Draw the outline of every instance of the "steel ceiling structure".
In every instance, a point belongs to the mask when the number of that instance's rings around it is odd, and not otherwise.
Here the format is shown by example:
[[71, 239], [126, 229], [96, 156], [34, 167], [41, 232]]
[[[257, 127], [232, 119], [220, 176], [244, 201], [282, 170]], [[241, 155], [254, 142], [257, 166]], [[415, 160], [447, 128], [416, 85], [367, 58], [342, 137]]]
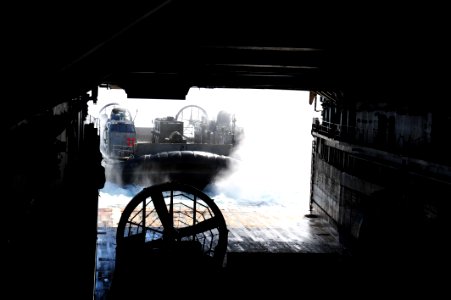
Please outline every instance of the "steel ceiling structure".
[[[182, 1], [161, 0], [142, 3], [111, 5], [86, 5], [77, 2], [63, 6], [37, 4], [11, 10], [6, 22], [15, 29], [8, 34], [6, 43], [9, 86], [15, 97], [27, 98], [30, 104], [26, 109], [33, 111], [46, 108], [80, 95], [102, 84], [125, 89], [130, 98], [184, 99], [190, 87], [279, 89], [315, 91], [335, 100], [346, 102], [365, 99], [392, 100], [408, 95], [426, 95], [443, 87], [444, 79], [437, 74], [446, 64], [446, 50], [443, 37], [446, 21], [440, 8], [410, 7], [395, 8], [387, 5], [360, 7], [348, 5], [314, 4], [290, 1]], [[24, 109], [18, 102], [15, 106], [25, 113]], [[434, 17], [426, 22], [425, 14]]]

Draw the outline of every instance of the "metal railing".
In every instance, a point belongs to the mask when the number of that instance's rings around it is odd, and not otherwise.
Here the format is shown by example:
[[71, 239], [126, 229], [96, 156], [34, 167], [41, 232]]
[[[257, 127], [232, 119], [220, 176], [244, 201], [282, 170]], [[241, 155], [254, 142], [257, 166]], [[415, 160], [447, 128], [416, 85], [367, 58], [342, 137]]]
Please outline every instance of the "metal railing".
[[447, 153], [451, 151], [451, 147], [447, 146], [449, 151], [445, 151], [443, 147], [435, 146], [435, 144], [429, 141], [416, 140], [397, 134], [393, 131], [385, 130], [379, 130], [376, 128], [363, 128], [355, 126], [342, 125], [335, 123], [325, 121], [321, 121], [317, 118], [313, 118], [312, 131], [327, 137], [352, 144], [366, 146], [385, 151], [401, 155], [415, 157], [434, 161], [447, 164], [451, 163], [450, 157]]

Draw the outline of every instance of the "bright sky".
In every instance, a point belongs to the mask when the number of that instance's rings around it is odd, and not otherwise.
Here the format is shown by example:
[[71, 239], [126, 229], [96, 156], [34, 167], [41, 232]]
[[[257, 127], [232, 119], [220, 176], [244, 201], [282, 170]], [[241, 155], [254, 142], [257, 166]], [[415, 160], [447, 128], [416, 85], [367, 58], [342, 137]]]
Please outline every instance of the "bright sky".
[[246, 137], [237, 151], [238, 156], [242, 161], [240, 169], [235, 171], [226, 178], [216, 183], [213, 196], [215, 200], [226, 201], [233, 201], [247, 205], [300, 205], [307, 214], [310, 189], [310, 173], [312, 142], [311, 129], [313, 117], [318, 117], [319, 113], [314, 111], [314, 106], [308, 104], [309, 93], [305, 91], [213, 89], [191, 88], [185, 100], [128, 99], [123, 90], [115, 90], [99, 89], [98, 104], [89, 106], [89, 114], [97, 116], [98, 110], [108, 103], [117, 102], [130, 110], [132, 116], [136, 116], [135, 125], [139, 127], [152, 127], [152, 120], [158, 117], [175, 116], [179, 110], [188, 105], [199, 105], [207, 111], [210, 120], [215, 120], [218, 112], [224, 110], [235, 114], [237, 121], [236, 125], [243, 128]]

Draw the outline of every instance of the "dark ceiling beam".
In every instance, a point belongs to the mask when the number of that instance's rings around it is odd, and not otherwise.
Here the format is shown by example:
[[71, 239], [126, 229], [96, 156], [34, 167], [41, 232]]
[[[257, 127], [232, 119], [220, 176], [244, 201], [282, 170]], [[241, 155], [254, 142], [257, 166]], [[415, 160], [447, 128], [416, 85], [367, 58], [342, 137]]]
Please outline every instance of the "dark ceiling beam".
[[227, 48], [216, 47], [212, 48], [200, 48], [198, 54], [194, 53], [199, 62], [205, 64], [238, 64], [261, 65], [304, 66], [318, 67], [319, 66], [327, 66], [330, 61], [328, 52], [324, 50], [307, 51], [287, 50], [288, 48], [284, 50], [277, 47], [266, 47], [265, 49], [253, 50], [253, 47], [238, 47]]
[[206, 67], [213, 67], [222, 68], [220, 67], [229, 68], [233, 68], [248, 69], [250, 70], [255, 69], [259, 69], [263, 68], [271, 70], [298, 70], [313, 69], [317, 69], [318, 67], [314, 66], [310, 66], [288, 65], [280, 65], [258, 64], [222, 64], [219, 63], [215, 64], [207, 64]]
[[220, 50], [227, 49], [240, 50], [263, 51], [268, 51], [289, 52], [299, 52], [303, 53], [308, 52], [320, 52], [324, 49], [316, 48], [295, 47], [283, 46], [256, 46], [236, 45], [232, 45], [218, 44], [216, 45], [207, 45], [201, 46], [201, 48], [212, 49], [222, 49]]
[[267, 89], [278, 89], [301, 90], [311, 90], [313, 87], [319, 90], [328, 87], [333, 87], [335, 83], [331, 79], [316, 72], [292, 75], [288, 74], [261, 74], [242, 72], [244, 73], [234, 72], [220, 72], [216, 73], [209, 73], [204, 76], [200, 75], [192, 85], [200, 87], [215, 87], [248, 88], [258, 88], [263, 87]]

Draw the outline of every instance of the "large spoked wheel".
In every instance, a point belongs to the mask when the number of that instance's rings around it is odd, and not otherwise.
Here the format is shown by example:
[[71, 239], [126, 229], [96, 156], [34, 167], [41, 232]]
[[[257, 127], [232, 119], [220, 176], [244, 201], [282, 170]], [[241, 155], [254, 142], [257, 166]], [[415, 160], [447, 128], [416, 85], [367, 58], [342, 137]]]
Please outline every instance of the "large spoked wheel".
[[208, 116], [206, 111], [202, 107], [195, 105], [188, 105], [179, 110], [175, 117], [176, 121], [183, 121], [183, 134], [188, 140], [192, 141], [195, 137], [196, 131], [204, 125], [206, 126], [208, 122]]
[[211, 198], [193, 186], [177, 183], [164, 183], [145, 188], [132, 199], [123, 211], [118, 225], [115, 269], [110, 294], [110, 299], [127, 299], [143, 297], [156, 289], [170, 291], [174, 288], [181, 289], [189, 288], [198, 284], [214, 287], [221, 282], [220, 276], [226, 253], [228, 232], [224, 218], [220, 210]]
[[157, 257], [160, 262], [166, 258], [170, 259], [170, 264], [177, 262], [183, 264], [209, 261], [209, 265], [222, 266], [226, 254], [228, 232], [225, 220], [220, 210], [211, 198], [199, 190], [192, 186], [179, 183], [164, 183], [145, 188], [132, 199], [126, 207], [122, 214], [117, 231], [117, 257], [123, 255], [135, 255], [144, 253], [147, 257]]
[[187, 126], [189, 125], [194, 126], [195, 124], [207, 122], [208, 118], [208, 115], [206, 111], [201, 107], [197, 105], [188, 105], [179, 110], [175, 117], [175, 119], [179, 121], [183, 121]]

